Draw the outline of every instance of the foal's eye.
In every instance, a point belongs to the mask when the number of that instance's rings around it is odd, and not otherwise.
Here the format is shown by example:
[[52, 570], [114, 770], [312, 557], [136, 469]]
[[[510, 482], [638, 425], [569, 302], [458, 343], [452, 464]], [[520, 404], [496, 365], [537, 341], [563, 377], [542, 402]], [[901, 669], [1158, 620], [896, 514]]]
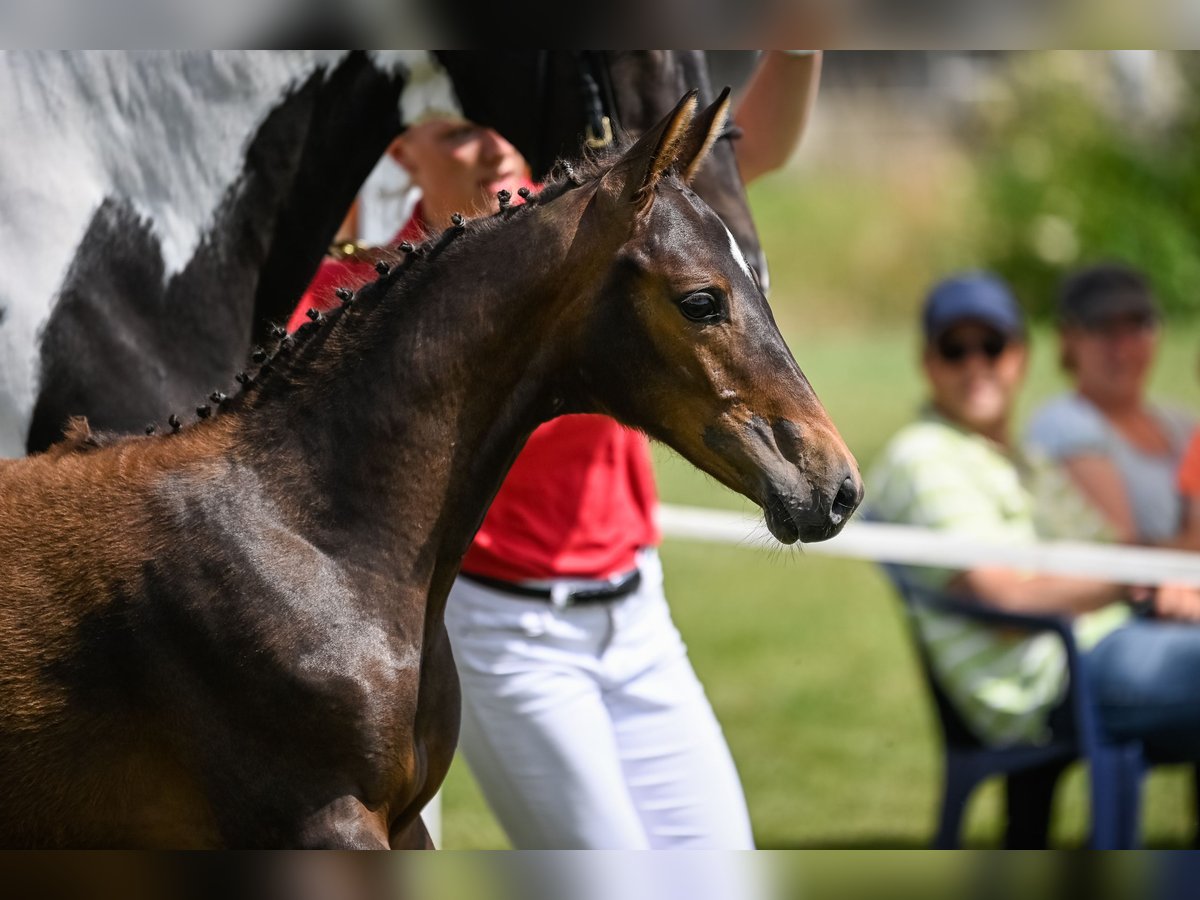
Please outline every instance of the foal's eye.
[[679, 303], [680, 309], [687, 318], [699, 322], [718, 322], [722, 317], [721, 307], [717, 299], [711, 292], [701, 291], [686, 296]]

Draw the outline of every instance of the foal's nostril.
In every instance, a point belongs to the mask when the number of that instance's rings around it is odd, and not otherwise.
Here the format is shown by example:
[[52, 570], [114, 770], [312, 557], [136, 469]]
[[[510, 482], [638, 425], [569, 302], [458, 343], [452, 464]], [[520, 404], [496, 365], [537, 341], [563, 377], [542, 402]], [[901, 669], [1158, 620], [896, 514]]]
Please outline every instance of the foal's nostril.
[[843, 481], [831, 506], [830, 519], [834, 525], [838, 525], [858, 507], [862, 497], [862, 490], [859, 484], [849, 477]]

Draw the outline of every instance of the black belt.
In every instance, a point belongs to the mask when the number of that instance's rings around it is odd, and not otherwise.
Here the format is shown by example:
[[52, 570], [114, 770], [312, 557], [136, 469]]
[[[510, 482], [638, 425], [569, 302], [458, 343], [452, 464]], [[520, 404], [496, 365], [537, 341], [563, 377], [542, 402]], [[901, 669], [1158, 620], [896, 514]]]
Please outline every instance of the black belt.
[[[613, 582], [600, 586], [575, 589], [567, 591], [567, 605], [581, 603], [609, 601], [629, 595], [639, 588], [641, 581], [641, 574], [639, 570], [635, 570]], [[552, 593], [549, 588], [535, 587], [523, 584], [461, 571], [460, 577], [491, 589], [518, 597], [548, 601], [552, 600]]]

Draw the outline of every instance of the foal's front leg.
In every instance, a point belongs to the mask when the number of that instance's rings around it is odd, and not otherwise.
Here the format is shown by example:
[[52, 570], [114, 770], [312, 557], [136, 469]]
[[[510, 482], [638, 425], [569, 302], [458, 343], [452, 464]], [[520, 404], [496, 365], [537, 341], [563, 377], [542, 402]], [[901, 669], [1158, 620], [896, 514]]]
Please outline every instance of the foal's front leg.
[[369, 810], [356, 796], [343, 796], [332, 801], [308, 817], [300, 831], [300, 849], [390, 849], [387, 824], [380, 813]]

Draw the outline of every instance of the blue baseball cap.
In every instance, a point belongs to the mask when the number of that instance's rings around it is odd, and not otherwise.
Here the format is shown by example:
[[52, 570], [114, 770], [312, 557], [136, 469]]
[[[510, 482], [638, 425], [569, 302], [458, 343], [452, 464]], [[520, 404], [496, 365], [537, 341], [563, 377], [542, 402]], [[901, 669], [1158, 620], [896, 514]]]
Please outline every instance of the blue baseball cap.
[[927, 341], [932, 341], [951, 327], [963, 321], [978, 321], [1007, 336], [1022, 336], [1025, 331], [1024, 316], [1020, 306], [1005, 282], [996, 276], [986, 272], [970, 272], [948, 278], [937, 284], [927, 296], [922, 315], [923, 330]]

